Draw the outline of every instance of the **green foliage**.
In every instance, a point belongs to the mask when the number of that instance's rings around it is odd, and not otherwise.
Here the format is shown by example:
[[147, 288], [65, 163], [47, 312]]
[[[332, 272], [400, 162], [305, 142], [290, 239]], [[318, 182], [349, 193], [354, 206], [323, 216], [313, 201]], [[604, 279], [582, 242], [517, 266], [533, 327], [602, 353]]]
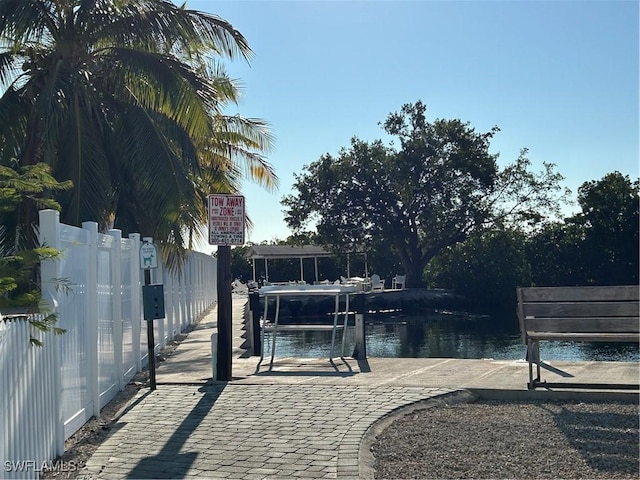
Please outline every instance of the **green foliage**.
[[60, 210], [59, 204], [48, 196], [56, 192], [68, 190], [72, 187], [71, 182], [59, 182], [52, 176], [50, 167], [42, 163], [15, 168], [0, 165], [0, 225], [0, 255], [5, 256], [10, 255], [18, 249], [31, 248], [35, 247], [35, 231], [37, 227], [34, 216], [29, 212], [36, 212], [40, 209], [46, 208]]
[[529, 284], [531, 275], [530, 267], [525, 252], [526, 237], [524, 233], [514, 230], [495, 230], [485, 232], [481, 235], [470, 237], [465, 242], [446, 249], [431, 262], [426, 275], [428, 283], [437, 287], [451, 289], [462, 295], [476, 308], [486, 311], [515, 311], [516, 300], [515, 295], [516, 287]]
[[638, 284], [639, 258], [639, 180], [631, 182], [630, 178], [614, 171], [599, 180], [584, 183], [578, 190], [578, 201], [583, 211], [570, 221], [583, 227], [584, 237], [582, 256], [584, 263], [588, 266], [586, 282], [590, 284], [605, 285]]
[[50, 175], [50, 167], [45, 164], [40, 164], [25, 166], [17, 170], [4, 166], [0, 165], [0, 211], [4, 212], [15, 210], [26, 199], [31, 200], [37, 207], [55, 209], [60, 207], [54, 200], [41, 196], [49, 192], [71, 189], [72, 185], [71, 182], [59, 182]]
[[[525, 224], [533, 225], [558, 211], [562, 195], [559, 183], [562, 178], [551, 164], [545, 164], [542, 173], [532, 173], [525, 149], [513, 163], [501, 170], [497, 165], [496, 156], [489, 153], [489, 142], [497, 132], [497, 127], [486, 133], [477, 133], [470, 125], [459, 120], [436, 120], [430, 124], [425, 118], [426, 106], [421, 102], [403, 106], [400, 112], [391, 114], [383, 124], [386, 132], [399, 139], [399, 149], [384, 145], [378, 140], [370, 143], [354, 138], [349, 148], [342, 148], [336, 158], [328, 154], [306, 167], [306, 172], [297, 176], [293, 188], [297, 192], [284, 198], [286, 223], [296, 232], [315, 222], [321, 244], [337, 250], [365, 250], [395, 258], [407, 275], [407, 286], [421, 286], [424, 269], [433, 258], [441, 252], [488, 228]], [[390, 261], [385, 268], [373, 258], [371, 271], [395, 269], [386, 273], [400, 273]]]
[[499, 305], [511, 309], [515, 304], [514, 292], [517, 286], [628, 285], [638, 284], [638, 181], [633, 182], [618, 172], [613, 172], [596, 181], [585, 182], [579, 189], [578, 199], [582, 212], [562, 222], [549, 223], [535, 230], [528, 229], [489, 231], [480, 236], [470, 238], [462, 244], [447, 249], [430, 263], [426, 275], [429, 285], [453, 289], [468, 298], [473, 306], [486, 310]]
[[618, 172], [613, 172], [604, 176], [601, 180], [585, 182], [578, 190], [578, 202], [582, 211], [564, 222], [552, 224], [532, 237], [528, 246], [528, 254], [533, 272], [533, 282], [538, 285], [615, 285], [638, 284], [639, 260], [639, 183]]
[[[30, 319], [30, 324], [39, 331], [46, 332], [52, 330], [54, 334], [59, 335], [64, 334], [67, 330], [54, 326], [57, 322], [57, 314], [49, 314], [41, 320]], [[31, 344], [37, 346], [42, 346], [43, 342], [33, 336], [29, 339]]]
[[[0, 257], [0, 311], [7, 312], [17, 312], [28, 315], [30, 324], [38, 330], [43, 331], [51, 330], [56, 334], [61, 334], [66, 331], [55, 326], [57, 319], [56, 313], [50, 313], [40, 320], [31, 314], [43, 312], [41, 305], [42, 301], [37, 274], [41, 260], [54, 260], [62, 256], [58, 250], [46, 247], [34, 249], [21, 251], [11, 256]], [[31, 336], [30, 341], [33, 345], [41, 346], [43, 342]], [[59, 281], [59, 286], [64, 287], [64, 281]]]
[[487, 310], [500, 306], [512, 311], [515, 304], [515, 287], [520, 286], [624, 285], [638, 283], [638, 181], [633, 182], [616, 171], [597, 181], [585, 182], [579, 189], [578, 199], [582, 212], [562, 222], [549, 223], [535, 230], [504, 230], [490, 231], [470, 238], [463, 243], [445, 250], [430, 263], [426, 275], [429, 285], [453, 289], [467, 298], [473, 306]]
[[231, 249], [231, 277], [235, 279], [240, 279], [245, 282], [252, 278], [252, 269], [250, 261], [244, 258], [244, 256], [251, 246], [247, 245], [236, 246]]
[[574, 224], [569, 224], [562, 222], [555, 222], [547, 225], [532, 235], [525, 244], [526, 254], [532, 270], [531, 284], [541, 286], [574, 286], [585, 285], [585, 270], [586, 266], [582, 260], [582, 245], [583, 235], [582, 228]]

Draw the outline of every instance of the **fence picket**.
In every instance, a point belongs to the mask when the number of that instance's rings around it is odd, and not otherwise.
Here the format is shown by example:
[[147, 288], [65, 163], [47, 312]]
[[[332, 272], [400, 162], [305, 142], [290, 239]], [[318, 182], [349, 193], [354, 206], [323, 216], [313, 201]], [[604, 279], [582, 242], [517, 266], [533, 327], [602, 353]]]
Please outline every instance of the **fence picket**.
[[[146, 323], [142, 318], [142, 302], [141, 289], [143, 278], [139, 260], [140, 236], [137, 232], [123, 239], [119, 230], [110, 230], [107, 235], [99, 233], [95, 222], [84, 222], [82, 228], [59, 224], [59, 212], [43, 209], [40, 213], [40, 243], [62, 251], [62, 258], [55, 261], [43, 261], [41, 267], [41, 289], [43, 297], [48, 301], [50, 311], [58, 315], [58, 325], [68, 331], [63, 335], [35, 332], [26, 320], [0, 320], [0, 410], [3, 414], [0, 435], [0, 478], [38, 478], [40, 468], [64, 453], [64, 441], [93, 416], [99, 415], [101, 409], [138, 372], [148, 364], [146, 342]], [[173, 274], [161, 265], [154, 279], [166, 282], [165, 299], [167, 319], [154, 321], [159, 344], [163, 346], [199, 318], [216, 300], [216, 259], [200, 252], [189, 252], [184, 269], [180, 274]], [[30, 346], [30, 335], [39, 335], [43, 342], [43, 347]], [[60, 288], [61, 279], [70, 286], [70, 293]]]

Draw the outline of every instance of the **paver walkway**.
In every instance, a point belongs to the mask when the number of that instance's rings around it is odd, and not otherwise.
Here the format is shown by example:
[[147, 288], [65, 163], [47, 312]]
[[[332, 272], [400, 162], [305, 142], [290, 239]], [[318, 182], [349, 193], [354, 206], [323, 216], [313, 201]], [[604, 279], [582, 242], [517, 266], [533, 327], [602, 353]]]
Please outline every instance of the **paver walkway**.
[[451, 389], [408, 387], [382, 387], [311, 385], [256, 385], [211, 384], [203, 386], [164, 386], [158, 390], [142, 394], [137, 404], [120, 419], [112, 436], [101, 445], [84, 470], [85, 478], [220, 478], [251, 479], [297, 477], [302, 478], [359, 478], [359, 445], [367, 429], [377, 420], [397, 407], [449, 393]]

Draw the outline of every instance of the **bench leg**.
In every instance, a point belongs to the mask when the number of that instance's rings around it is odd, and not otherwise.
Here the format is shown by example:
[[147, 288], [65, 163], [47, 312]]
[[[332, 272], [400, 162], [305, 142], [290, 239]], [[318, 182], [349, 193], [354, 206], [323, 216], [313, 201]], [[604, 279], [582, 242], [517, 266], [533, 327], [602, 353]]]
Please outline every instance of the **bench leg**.
[[531, 342], [529, 339], [527, 342], [527, 356], [529, 371], [529, 376], [528, 389], [532, 389], [534, 388], [533, 383], [533, 372], [532, 347]]
[[535, 355], [534, 359], [536, 363], [537, 369], [537, 373], [535, 381], [539, 383], [540, 381], [541, 383], [541, 367], [540, 350], [539, 345], [540, 345], [539, 341], [534, 341]]
[[[540, 366], [540, 362], [539, 341], [528, 339], [527, 342], [527, 357], [529, 365], [529, 380], [528, 389], [535, 389], [536, 383], [540, 382], [541, 373]], [[535, 379], [533, 377], [533, 365], [534, 361], [536, 364], [536, 371], [537, 375]]]

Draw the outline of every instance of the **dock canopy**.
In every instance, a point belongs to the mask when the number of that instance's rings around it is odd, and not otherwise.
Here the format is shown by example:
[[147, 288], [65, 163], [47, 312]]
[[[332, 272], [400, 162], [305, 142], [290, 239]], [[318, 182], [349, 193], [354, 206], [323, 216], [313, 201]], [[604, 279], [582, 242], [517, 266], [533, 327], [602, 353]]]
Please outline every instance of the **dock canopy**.
[[296, 258], [300, 259], [301, 281], [304, 281], [303, 263], [303, 259], [308, 258], [314, 258], [315, 268], [315, 280], [318, 281], [318, 273], [317, 258], [336, 256], [335, 254], [326, 250], [320, 246], [312, 245], [295, 246], [287, 245], [252, 245], [245, 255], [245, 258], [252, 261], [253, 275], [253, 280], [256, 280], [255, 260], [260, 259], [264, 259], [265, 265], [265, 280], [269, 282], [268, 271], [268, 260], [285, 259], [292, 259]]

